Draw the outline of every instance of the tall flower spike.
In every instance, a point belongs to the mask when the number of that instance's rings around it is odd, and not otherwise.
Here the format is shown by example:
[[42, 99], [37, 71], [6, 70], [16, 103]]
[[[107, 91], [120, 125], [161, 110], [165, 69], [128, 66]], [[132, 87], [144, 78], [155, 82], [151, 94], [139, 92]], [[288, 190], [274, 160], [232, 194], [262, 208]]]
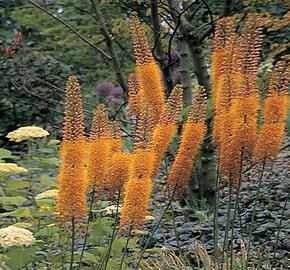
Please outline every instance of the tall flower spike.
[[154, 153], [150, 151], [137, 150], [133, 155], [129, 174], [129, 180], [125, 187], [125, 193], [123, 206], [121, 214], [120, 224], [122, 228], [131, 227], [141, 228], [144, 223], [149, 203], [151, 191], [152, 191], [152, 174], [154, 158]]
[[150, 114], [149, 116], [148, 110], [146, 106], [144, 106], [142, 112], [138, 115], [137, 119], [137, 123], [135, 127], [134, 135], [133, 136], [133, 140], [134, 148], [137, 149], [145, 149], [147, 148], [150, 141], [151, 136], [153, 127], [153, 120], [151, 116]]
[[122, 148], [122, 131], [120, 127], [120, 125], [118, 121], [113, 121], [111, 122], [112, 136], [112, 153], [116, 152], [120, 152]]
[[135, 73], [131, 73], [130, 75], [129, 73], [128, 84], [128, 93], [129, 97], [128, 102], [129, 112], [129, 116], [135, 116], [139, 114], [141, 112], [142, 108], [142, 94], [140, 88], [139, 81], [138, 83], [137, 77]]
[[194, 163], [194, 159], [198, 152], [203, 141], [206, 131], [205, 117], [206, 105], [205, 91], [203, 87], [199, 86], [193, 100], [191, 111], [189, 112], [187, 120], [183, 127], [181, 138], [178, 151], [169, 173], [167, 187], [170, 188], [176, 188], [179, 192], [183, 191], [189, 179], [192, 168]]
[[131, 27], [132, 39], [133, 49], [136, 61], [136, 65], [142, 65], [150, 62], [154, 62], [154, 59], [150, 50], [143, 26], [142, 26], [136, 13], [132, 13], [131, 22]]
[[182, 86], [178, 84], [178, 85], [175, 86], [167, 100], [168, 121], [170, 123], [176, 123], [179, 116], [182, 108], [182, 104], [183, 90]]
[[80, 220], [84, 220], [86, 215], [86, 200], [87, 178], [85, 167], [86, 154], [85, 151], [84, 130], [82, 106], [82, 101], [80, 87], [77, 81], [76, 77], [69, 77], [65, 90], [65, 104], [63, 136], [63, 141], [61, 146], [60, 155], [61, 164], [60, 173], [57, 180], [58, 182], [57, 211], [59, 220], [63, 222], [70, 221], [73, 217], [76, 221]]
[[136, 60], [136, 73], [142, 94], [148, 107], [148, 111], [151, 116], [154, 117], [154, 125], [158, 122], [159, 117], [164, 109], [165, 105], [164, 93], [163, 80], [161, 72], [159, 65], [155, 62], [151, 52], [148, 45], [147, 39], [145, 34], [144, 29], [140, 22], [138, 18], [134, 15], [131, 20], [132, 32], [132, 40], [134, 52]]
[[131, 155], [127, 153], [117, 152], [119, 153], [114, 153], [109, 162], [109, 168], [107, 176], [108, 189], [111, 194], [114, 194], [115, 192], [122, 191], [126, 182], [128, 181], [129, 175], [129, 167], [131, 160]]
[[84, 131], [84, 118], [82, 108], [82, 100], [80, 86], [75, 76], [69, 76], [65, 89], [65, 106], [64, 115], [63, 138], [64, 141], [70, 141], [74, 140], [83, 139]]
[[109, 118], [108, 115], [105, 105], [101, 104], [97, 106], [97, 108], [92, 120], [92, 124], [90, 132], [90, 141], [106, 137], [111, 137], [112, 131]]
[[104, 191], [106, 184], [106, 176], [108, 165], [109, 160], [111, 153], [114, 141], [112, 134], [112, 127], [110, 122], [108, 116], [106, 109], [103, 105], [99, 105], [94, 115], [92, 120], [92, 124], [90, 134], [88, 150], [88, 176], [90, 185], [95, 191], [100, 192]]
[[284, 134], [285, 125], [285, 121], [287, 117], [288, 101], [288, 95], [289, 75], [290, 60], [288, 56], [276, 63], [276, 65], [272, 77], [269, 84], [268, 94], [266, 98], [264, 112], [264, 123], [261, 129], [255, 151], [255, 159], [258, 161], [269, 159], [274, 160], [278, 154], [280, 146], [282, 142]]

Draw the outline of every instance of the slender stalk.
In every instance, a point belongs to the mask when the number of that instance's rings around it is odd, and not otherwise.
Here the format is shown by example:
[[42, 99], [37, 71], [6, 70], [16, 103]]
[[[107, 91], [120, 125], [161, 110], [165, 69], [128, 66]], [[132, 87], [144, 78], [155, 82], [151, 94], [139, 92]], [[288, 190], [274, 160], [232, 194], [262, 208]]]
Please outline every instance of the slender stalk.
[[229, 190], [229, 197], [227, 209], [226, 222], [225, 232], [224, 237], [223, 246], [222, 259], [221, 263], [223, 264], [225, 253], [226, 252], [228, 251], [228, 232], [230, 224], [231, 213], [232, 197], [232, 186], [230, 183]]
[[[109, 246], [107, 253], [104, 257], [105, 257], [105, 263], [104, 270], [106, 270], [107, 266], [110, 256], [112, 245], [114, 240], [116, 236], [116, 231], [118, 220], [119, 206], [121, 194], [120, 190], [118, 191], [117, 204], [117, 209], [116, 211], [114, 225], [112, 235]], [[103, 262], [101, 265], [102, 266]]]
[[72, 233], [71, 240], [72, 238], [71, 251], [71, 256], [70, 265], [69, 269], [71, 270], [73, 269], [74, 253], [75, 237], [75, 221], [73, 216], [72, 218], [72, 222], [71, 220], [72, 226]]
[[178, 233], [177, 235], [177, 230], [175, 220], [174, 211], [172, 203], [170, 204], [171, 212], [172, 219], [174, 231], [176, 240], [179, 253], [180, 255], [181, 253], [181, 248]]
[[169, 208], [172, 201], [174, 197], [174, 195], [176, 191], [176, 185], [175, 187], [170, 198], [166, 207], [163, 213], [156, 224], [151, 233], [150, 236], [146, 242], [145, 245], [141, 251], [136, 265], [135, 270], [137, 270], [140, 264], [142, 258], [148, 246], [152, 239], [154, 234], [158, 228], [161, 223], [161, 222]]
[[122, 270], [122, 267], [125, 257], [129, 242], [131, 235], [132, 227], [131, 225], [128, 233], [127, 240], [125, 245], [124, 250], [121, 261], [120, 265], [119, 270]]
[[289, 199], [290, 192], [288, 192], [288, 194], [284, 203], [282, 211], [281, 216], [278, 227], [278, 229], [275, 241], [275, 245], [273, 257], [273, 263], [271, 267], [271, 270], [275, 269], [274, 268], [275, 259], [278, 245], [279, 238], [281, 230], [283, 220], [285, 212], [287, 208], [287, 204]]
[[258, 185], [254, 202], [253, 210], [253, 214], [252, 214], [250, 227], [249, 234], [248, 245], [247, 254], [246, 265], [248, 265], [248, 262], [250, 258], [250, 251], [251, 247], [252, 235], [254, 229], [255, 223], [256, 214], [257, 210], [257, 203], [260, 197], [260, 193], [261, 185], [263, 177], [266, 161], [266, 159], [264, 159], [262, 165], [262, 167], [260, 175], [258, 182]]
[[219, 157], [218, 159], [217, 170], [215, 188], [215, 193], [214, 212], [214, 262], [215, 268], [220, 269], [219, 261], [219, 257], [218, 238], [219, 231], [218, 220], [219, 200], [219, 192], [220, 188], [219, 175]]
[[235, 225], [236, 215], [239, 203], [240, 192], [242, 179], [243, 161], [243, 150], [241, 153], [240, 167], [239, 174], [238, 185], [236, 193], [236, 197], [234, 209], [234, 212], [231, 227], [232, 225], [231, 232], [231, 240], [230, 238], [231, 250], [230, 266], [232, 270], [233, 265], [233, 242]]
[[86, 228], [85, 232], [85, 236], [83, 245], [82, 250], [80, 256], [79, 262], [78, 269], [79, 270], [81, 266], [83, 256], [86, 245], [88, 235], [88, 231], [91, 218], [92, 209], [94, 201], [94, 197], [95, 193], [94, 189], [92, 189], [90, 199], [89, 213], [88, 215]]

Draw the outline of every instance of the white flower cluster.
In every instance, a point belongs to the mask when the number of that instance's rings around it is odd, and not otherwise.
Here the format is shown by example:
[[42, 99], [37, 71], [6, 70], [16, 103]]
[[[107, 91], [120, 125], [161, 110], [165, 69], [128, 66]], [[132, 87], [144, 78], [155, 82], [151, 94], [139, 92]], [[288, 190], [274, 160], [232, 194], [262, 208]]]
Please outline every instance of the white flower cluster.
[[27, 126], [25, 127], [21, 127], [16, 130], [9, 133], [8, 134], [6, 137], [11, 141], [20, 142], [26, 140], [28, 140], [34, 138], [38, 138], [48, 136], [49, 134], [47, 131], [39, 127], [33, 126]]
[[5, 248], [7, 248], [13, 246], [28, 246], [34, 243], [36, 240], [33, 235], [29, 230], [12, 226], [8, 226], [8, 227], [0, 229], [0, 247]]
[[0, 174], [22, 173], [26, 173], [28, 172], [27, 169], [23, 168], [24, 167], [19, 167], [17, 164], [13, 163], [0, 163]]
[[35, 199], [37, 200], [46, 199], [52, 198], [52, 199], [57, 197], [58, 191], [59, 190], [49, 190], [45, 191], [37, 195], [36, 195]]

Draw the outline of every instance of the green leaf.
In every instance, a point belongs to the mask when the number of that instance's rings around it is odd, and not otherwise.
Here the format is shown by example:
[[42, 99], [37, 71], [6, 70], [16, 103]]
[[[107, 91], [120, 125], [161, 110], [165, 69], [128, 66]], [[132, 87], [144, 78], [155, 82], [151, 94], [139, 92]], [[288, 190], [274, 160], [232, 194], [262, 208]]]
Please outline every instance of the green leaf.
[[32, 218], [32, 214], [29, 208], [22, 208], [15, 210], [15, 211], [3, 213], [0, 214], [0, 217], [10, 217], [8, 216], [17, 217], [27, 217]]
[[54, 187], [56, 186], [56, 181], [51, 179], [49, 175], [41, 175], [40, 179], [40, 183], [45, 186]]
[[6, 185], [8, 188], [15, 189], [29, 187], [30, 185], [28, 181], [20, 181], [14, 180], [10, 180], [6, 182]]
[[14, 196], [16, 197], [0, 197], [0, 204], [7, 205], [13, 205], [18, 206], [22, 205], [26, 200], [27, 202], [27, 199], [23, 197], [19, 196]]
[[96, 264], [98, 263], [98, 260], [97, 260], [95, 255], [91, 253], [85, 251], [83, 254], [83, 260], [86, 261]]
[[24, 269], [25, 266], [31, 262], [35, 261], [34, 260], [34, 252], [38, 249], [35, 247], [16, 247], [12, 246], [14, 247], [10, 247], [6, 254], [8, 258], [8, 259], [6, 262], [7, 266], [12, 270]]
[[3, 148], [0, 148], [0, 159], [9, 158], [11, 157], [12, 153], [12, 152]]
[[42, 153], [46, 153], [50, 154], [55, 152], [53, 149], [49, 148], [40, 148], [36, 150]]

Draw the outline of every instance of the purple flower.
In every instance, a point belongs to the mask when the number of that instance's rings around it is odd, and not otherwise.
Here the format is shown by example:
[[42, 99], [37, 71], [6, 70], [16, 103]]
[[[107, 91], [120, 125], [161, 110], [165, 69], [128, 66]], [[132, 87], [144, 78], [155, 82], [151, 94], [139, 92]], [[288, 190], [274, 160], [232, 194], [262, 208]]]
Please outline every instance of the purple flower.
[[97, 91], [99, 91], [102, 95], [107, 96], [111, 95], [113, 91], [114, 85], [109, 82], [101, 82], [103, 83], [99, 83], [96, 87]]
[[181, 57], [179, 53], [175, 50], [173, 49], [170, 54], [171, 58], [171, 60], [175, 62], [175, 61], [179, 61]]
[[181, 83], [181, 71], [180, 69], [176, 69], [174, 72], [173, 77], [173, 84], [175, 85]]
[[122, 87], [118, 86], [119, 87], [114, 87], [112, 93], [116, 98], [122, 98], [123, 94], [123, 90]]

